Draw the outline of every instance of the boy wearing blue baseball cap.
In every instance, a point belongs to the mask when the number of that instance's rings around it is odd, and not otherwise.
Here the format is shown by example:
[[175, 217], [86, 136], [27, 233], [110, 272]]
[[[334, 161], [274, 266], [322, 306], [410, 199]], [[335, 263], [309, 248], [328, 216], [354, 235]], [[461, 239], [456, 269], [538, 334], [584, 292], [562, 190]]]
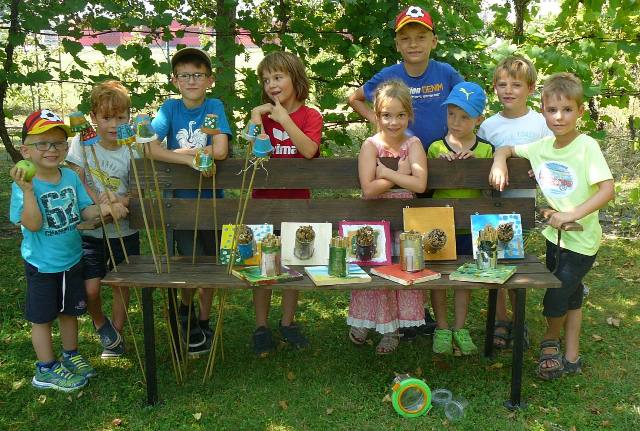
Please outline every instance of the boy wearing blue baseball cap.
[[[454, 86], [443, 105], [447, 105], [447, 119], [448, 133], [442, 138], [430, 144], [427, 155], [431, 159], [442, 158], [451, 162], [471, 158], [493, 158], [494, 146], [477, 136], [474, 129], [484, 120], [482, 115], [486, 102], [486, 95], [481, 86], [472, 82], [461, 82]], [[447, 318], [447, 307], [446, 290], [431, 290], [431, 299], [437, 323], [437, 328], [434, 334], [433, 347], [434, 353], [449, 354], [453, 353], [454, 344], [462, 354], [469, 355], [477, 352], [468, 330], [464, 328], [470, 299], [470, 290], [455, 290], [455, 322], [450, 330]], [[433, 198], [470, 198], [482, 196], [482, 190], [464, 189], [443, 189], [434, 191]], [[456, 242], [457, 254], [472, 255], [471, 233], [467, 230], [456, 230]]]

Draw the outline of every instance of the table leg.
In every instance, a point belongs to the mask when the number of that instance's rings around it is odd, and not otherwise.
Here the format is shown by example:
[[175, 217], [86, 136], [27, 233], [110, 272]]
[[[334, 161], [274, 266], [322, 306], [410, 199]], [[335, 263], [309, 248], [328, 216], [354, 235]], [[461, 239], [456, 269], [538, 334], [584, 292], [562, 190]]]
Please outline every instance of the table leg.
[[526, 288], [515, 289], [516, 297], [516, 305], [513, 316], [514, 322], [512, 333], [512, 374], [510, 399], [505, 402], [505, 407], [511, 410], [521, 409], [526, 408], [527, 404], [521, 401], [522, 372], [523, 364], [524, 338], [525, 307], [526, 299]]
[[142, 288], [143, 321], [144, 337], [145, 359], [145, 368], [147, 388], [147, 405], [154, 405], [158, 403], [157, 386], [156, 366], [155, 337], [153, 302], [153, 288]]
[[497, 289], [489, 289], [488, 294], [487, 317], [485, 334], [484, 358], [491, 358], [493, 355], [493, 336], [495, 328], [496, 302], [497, 304]]
[[174, 356], [177, 363], [180, 363], [182, 359], [182, 347], [179, 342], [181, 336], [178, 331], [180, 330], [177, 318], [180, 301], [178, 297], [178, 289], [173, 289], [168, 289], [167, 296], [168, 294], [168, 317], [170, 329], [172, 333], [172, 338], [175, 345], [171, 347], [170, 354]]

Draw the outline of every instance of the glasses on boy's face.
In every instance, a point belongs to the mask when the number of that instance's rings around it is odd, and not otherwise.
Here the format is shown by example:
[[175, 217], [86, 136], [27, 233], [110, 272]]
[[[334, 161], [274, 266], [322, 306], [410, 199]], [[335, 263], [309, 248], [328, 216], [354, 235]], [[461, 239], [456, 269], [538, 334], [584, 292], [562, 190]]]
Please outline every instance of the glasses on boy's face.
[[195, 82], [200, 82], [204, 80], [205, 78], [210, 76], [210, 74], [206, 73], [179, 73], [174, 76], [181, 82], [189, 82], [192, 77]]
[[66, 151], [68, 148], [68, 141], [58, 141], [56, 142], [37, 142], [32, 144], [28, 144], [28, 146], [34, 146], [38, 151], [45, 152], [51, 150], [52, 148], [58, 151]]

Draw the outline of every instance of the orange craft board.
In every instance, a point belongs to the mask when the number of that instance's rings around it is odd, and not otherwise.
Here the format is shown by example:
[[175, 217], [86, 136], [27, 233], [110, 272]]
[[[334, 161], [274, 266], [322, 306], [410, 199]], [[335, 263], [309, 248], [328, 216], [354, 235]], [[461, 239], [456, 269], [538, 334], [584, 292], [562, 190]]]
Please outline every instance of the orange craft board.
[[403, 208], [404, 231], [414, 230], [424, 235], [434, 228], [438, 228], [444, 231], [447, 236], [447, 241], [444, 247], [436, 253], [429, 253], [425, 250], [424, 255], [426, 261], [433, 260], [455, 260], [457, 257], [456, 250], [454, 212], [453, 207], [422, 207], [418, 208]]

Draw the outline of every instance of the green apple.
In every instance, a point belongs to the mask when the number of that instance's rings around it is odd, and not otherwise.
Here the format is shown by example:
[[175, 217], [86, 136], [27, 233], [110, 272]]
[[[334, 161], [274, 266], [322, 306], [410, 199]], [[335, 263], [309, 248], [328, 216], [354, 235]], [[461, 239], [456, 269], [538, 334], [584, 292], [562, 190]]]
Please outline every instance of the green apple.
[[34, 163], [28, 160], [24, 159], [16, 163], [16, 167], [24, 171], [24, 177], [25, 181], [30, 182], [35, 175], [36, 173], [36, 167]]

